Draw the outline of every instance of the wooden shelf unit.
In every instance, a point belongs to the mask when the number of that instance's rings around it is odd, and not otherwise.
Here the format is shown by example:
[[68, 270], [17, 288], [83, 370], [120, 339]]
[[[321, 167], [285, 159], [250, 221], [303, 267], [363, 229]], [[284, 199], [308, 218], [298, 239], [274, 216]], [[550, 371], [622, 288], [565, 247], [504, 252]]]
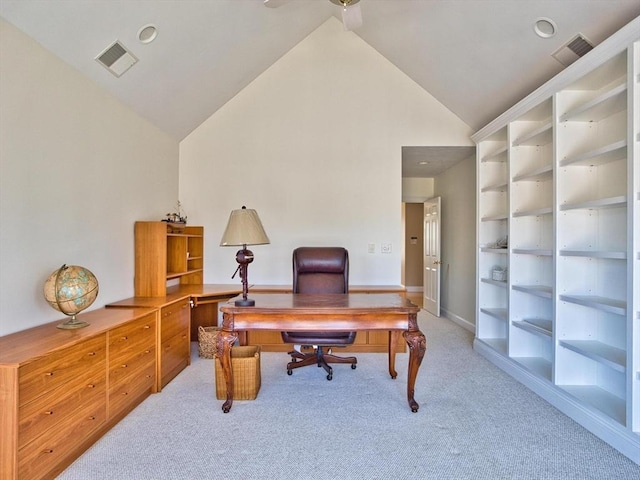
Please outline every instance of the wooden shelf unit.
[[135, 225], [135, 271], [134, 290], [136, 296], [149, 297], [161, 297], [166, 295], [168, 281], [178, 279], [181, 285], [196, 284], [202, 284], [204, 276], [204, 229], [200, 226], [174, 226], [166, 222], [157, 222], [137, 221]]
[[[640, 18], [635, 19], [601, 46], [531, 94], [473, 136], [477, 146], [477, 309], [475, 349], [640, 465], [640, 327], [640, 34]], [[491, 281], [489, 272], [494, 265], [509, 269], [507, 282]], [[500, 236], [508, 236], [508, 250], [500, 255], [492, 244]], [[501, 185], [499, 193], [490, 187]]]

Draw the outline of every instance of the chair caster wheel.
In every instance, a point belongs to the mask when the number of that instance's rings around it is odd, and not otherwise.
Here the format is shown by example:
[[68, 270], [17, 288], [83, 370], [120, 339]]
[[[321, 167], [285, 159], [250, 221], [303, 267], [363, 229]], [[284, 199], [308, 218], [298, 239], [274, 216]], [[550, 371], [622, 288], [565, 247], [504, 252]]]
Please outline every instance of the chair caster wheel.
[[328, 374], [327, 377], [326, 377], [328, 381], [331, 381], [332, 379], [332, 374]]
[[355, 370], [356, 368], [356, 364], [352, 364], [351, 367], [351, 369]]
[[292, 370], [288, 369], [290, 370], [287, 370], [287, 373], [290, 377], [292, 374]]

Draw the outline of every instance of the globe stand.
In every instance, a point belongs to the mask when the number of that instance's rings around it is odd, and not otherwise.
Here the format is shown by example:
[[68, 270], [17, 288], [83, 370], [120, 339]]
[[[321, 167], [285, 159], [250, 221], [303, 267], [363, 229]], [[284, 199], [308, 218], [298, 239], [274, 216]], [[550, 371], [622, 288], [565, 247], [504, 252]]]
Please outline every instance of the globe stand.
[[57, 325], [57, 328], [62, 329], [77, 329], [85, 327], [89, 325], [89, 323], [82, 321], [78, 321], [75, 314], [71, 316], [71, 318], [66, 322], [64, 322]]
[[98, 283], [93, 273], [83, 267], [63, 265], [49, 276], [44, 285], [44, 298], [50, 306], [70, 317], [68, 321], [58, 324], [56, 328], [71, 330], [86, 327], [89, 323], [77, 319], [77, 315], [92, 304], [98, 294]]

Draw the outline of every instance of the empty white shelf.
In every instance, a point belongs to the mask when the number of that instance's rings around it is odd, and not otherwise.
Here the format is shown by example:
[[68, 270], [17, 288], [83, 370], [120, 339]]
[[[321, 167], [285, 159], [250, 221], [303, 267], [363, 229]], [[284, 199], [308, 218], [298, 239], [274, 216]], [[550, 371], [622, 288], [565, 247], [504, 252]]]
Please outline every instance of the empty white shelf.
[[551, 320], [535, 318], [530, 318], [519, 321], [513, 321], [512, 324], [517, 327], [526, 331], [542, 335], [546, 337], [551, 337], [552, 333], [552, 324]]
[[552, 287], [548, 286], [538, 285], [514, 285], [511, 287], [515, 290], [519, 291], [540, 297], [545, 298], [551, 298], [553, 292]]
[[560, 166], [597, 166], [619, 160], [625, 159], [627, 155], [627, 143], [625, 139], [593, 150], [582, 153], [573, 157], [566, 158], [560, 161]]
[[481, 308], [480, 311], [492, 317], [500, 320], [507, 321], [508, 317], [508, 310], [505, 308]]
[[572, 121], [594, 122], [610, 116], [627, 108], [626, 95], [627, 87], [624, 83], [614, 88], [603, 93], [592, 100], [581, 105], [560, 116], [560, 122]]
[[560, 300], [592, 308], [603, 311], [620, 315], [626, 315], [626, 302], [622, 300], [618, 300], [604, 297], [587, 295], [572, 295], [564, 294], [560, 296]]
[[601, 342], [593, 340], [561, 340], [560, 345], [617, 371], [623, 373], [626, 371], [626, 351]]
[[606, 198], [583, 202], [569, 204], [565, 204], [560, 206], [560, 210], [564, 211], [582, 209], [593, 209], [610, 208], [623, 207], [627, 205], [626, 196], [617, 196], [613, 197]]

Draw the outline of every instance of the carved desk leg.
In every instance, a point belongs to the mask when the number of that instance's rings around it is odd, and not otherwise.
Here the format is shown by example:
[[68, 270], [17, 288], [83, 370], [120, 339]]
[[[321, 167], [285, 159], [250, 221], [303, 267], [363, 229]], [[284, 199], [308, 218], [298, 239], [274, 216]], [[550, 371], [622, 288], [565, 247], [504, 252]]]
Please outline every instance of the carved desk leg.
[[416, 377], [426, 350], [426, 339], [423, 333], [417, 328], [417, 314], [410, 314], [409, 321], [409, 330], [404, 332], [403, 335], [410, 349], [407, 386], [407, 392], [408, 402], [413, 413], [418, 412], [419, 406], [414, 398], [414, 390]]
[[397, 347], [400, 331], [394, 330], [389, 332], [389, 343], [388, 347], [389, 357], [388, 361], [389, 363], [389, 373], [392, 379], [395, 379], [397, 376], [397, 372], [395, 369], [395, 359], [396, 355]]
[[231, 359], [231, 349], [237, 338], [237, 334], [231, 329], [227, 330], [233, 321], [226, 313], [223, 316], [223, 328], [216, 338], [215, 349], [215, 357], [220, 360], [227, 391], [226, 400], [223, 404], [222, 409], [224, 413], [228, 413], [232, 407], [234, 391], [233, 373]]

